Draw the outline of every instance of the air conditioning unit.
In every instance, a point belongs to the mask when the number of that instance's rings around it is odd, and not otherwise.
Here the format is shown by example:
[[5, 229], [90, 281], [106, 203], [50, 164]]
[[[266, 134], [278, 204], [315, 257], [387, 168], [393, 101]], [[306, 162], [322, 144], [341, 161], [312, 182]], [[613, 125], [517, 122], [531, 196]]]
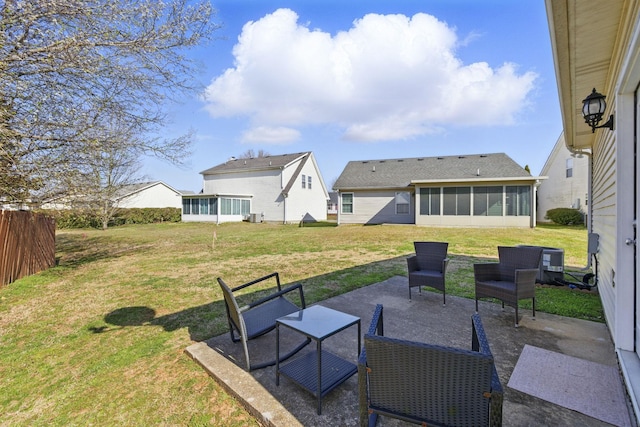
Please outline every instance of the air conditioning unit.
[[[536, 278], [539, 283], [548, 284], [556, 284], [556, 280], [564, 280], [564, 250], [559, 248], [541, 247], [543, 251], [539, 267], [539, 271]], [[536, 246], [520, 245], [527, 247], [538, 247]]]
[[249, 221], [252, 223], [257, 223], [261, 222], [261, 215], [257, 213], [251, 213], [249, 216]]

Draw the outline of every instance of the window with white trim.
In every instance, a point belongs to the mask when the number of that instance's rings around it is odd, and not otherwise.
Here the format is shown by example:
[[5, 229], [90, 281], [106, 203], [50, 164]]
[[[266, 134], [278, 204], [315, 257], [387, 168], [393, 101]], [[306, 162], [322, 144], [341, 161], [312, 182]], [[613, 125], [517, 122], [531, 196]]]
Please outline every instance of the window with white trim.
[[531, 215], [531, 186], [506, 186], [505, 191], [506, 194], [505, 199], [505, 208], [507, 216], [524, 216]]
[[420, 215], [440, 215], [440, 210], [441, 188], [440, 187], [436, 188], [420, 188]]
[[573, 175], [573, 158], [570, 158], [566, 159], [566, 178], [571, 178]]
[[471, 214], [471, 210], [470, 187], [443, 187], [443, 215], [450, 215], [465, 216]]
[[473, 188], [474, 210], [474, 216], [502, 216], [503, 186], [478, 186]]
[[302, 188], [305, 189], [306, 187], [306, 177], [303, 173], [302, 175], [302, 179], [301, 184], [302, 182]]
[[352, 193], [341, 193], [341, 213], [346, 214], [350, 214], [354, 213], [354, 194]]
[[410, 213], [410, 201], [411, 197], [409, 192], [396, 192], [395, 195], [396, 214], [401, 215], [406, 215]]

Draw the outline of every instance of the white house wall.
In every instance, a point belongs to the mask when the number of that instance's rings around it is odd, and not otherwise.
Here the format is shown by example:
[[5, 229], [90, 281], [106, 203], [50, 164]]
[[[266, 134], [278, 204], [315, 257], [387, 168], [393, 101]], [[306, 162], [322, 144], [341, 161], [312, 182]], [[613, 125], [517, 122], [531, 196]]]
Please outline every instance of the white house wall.
[[[545, 217], [549, 210], [557, 208], [571, 208], [580, 209], [583, 213], [587, 213], [588, 171], [589, 156], [585, 155], [572, 157], [571, 153], [566, 147], [563, 134], [561, 135], [540, 174], [549, 178], [542, 181], [538, 188], [537, 217], [538, 222], [550, 222]], [[567, 159], [571, 159], [573, 163], [572, 176], [567, 178]]]
[[282, 188], [282, 182], [280, 170], [269, 169], [271, 170], [241, 172], [216, 175], [208, 175], [204, 177], [204, 194], [252, 194], [251, 209], [251, 213], [264, 214], [264, 221], [282, 221], [284, 213], [284, 199], [281, 194]]
[[613, 285], [615, 279], [616, 263], [616, 238], [617, 232], [616, 209], [617, 192], [616, 175], [616, 148], [615, 139], [611, 137], [604, 140], [599, 140], [594, 149], [593, 180], [592, 196], [593, 202], [593, 220], [592, 225], [593, 231], [599, 235], [599, 249], [597, 254], [598, 264], [598, 288], [608, 325], [615, 337], [615, 323], [614, 319], [615, 307], [615, 289]]
[[[305, 164], [302, 170], [295, 179], [287, 197], [283, 197], [282, 193], [296, 171], [299, 165], [300, 160], [288, 165], [282, 169], [268, 169], [256, 171], [247, 171], [204, 176], [204, 194], [251, 194], [251, 213], [263, 214], [263, 221], [297, 223], [307, 214], [316, 220], [327, 220], [327, 194], [320, 174], [312, 156]], [[312, 177], [312, 189], [302, 188], [301, 174]]]
[[169, 207], [174, 208], [182, 208], [182, 201], [181, 194], [162, 184], [156, 184], [135, 193], [130, 196], [124, 198], [118, 203], [118, 207], [123, 208], [165, 208]]
[[[286, 202], [286, 218], [287, 222], [298, 222], [305, 216], [305, 220], [314, 219], [318, 221], [325, 221], [327, 218], [327, 197], [321, 177], [318, 172], [313, 161], [307, 161], [298, 175], [294, 180], [293, 185], [290, 189]], [[298, 168], [297, 164], [286, 169], [285, 180], [285, 185], [288, 183], [292, 173]], [[305, 188], [302, 188], [302, 175], [304, 175], [306, 180]], [[308, 177], [311, 177], [312, 184], [311, 189], [308, 188]]]

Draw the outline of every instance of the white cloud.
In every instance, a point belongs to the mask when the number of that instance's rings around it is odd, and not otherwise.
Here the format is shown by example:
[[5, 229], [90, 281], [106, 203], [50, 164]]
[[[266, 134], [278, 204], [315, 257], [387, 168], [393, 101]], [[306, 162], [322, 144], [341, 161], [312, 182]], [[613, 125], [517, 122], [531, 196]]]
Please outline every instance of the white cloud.
[[494, 69], [484, 62], [465, 65], [456, 56], [455, 50], [470, 39], [459, 41], [454, 30], [427, 13], [412, 16], [369, 14], [353, 22], [352, 28], [334, 35], [299, 24], [297, 14], [290, 9], [280, 9], [257, 21], [247, 22], [234, 48], [235, 65], [213, 80], [203, 95], [209, 112], [214, 117], [248, 116], [254, 127], [243, 136], [246, 141], [287, 142], [299, 138], [299, 133], [294, 128], [312, 124], [336, 124], [344, 129], [345, 138], [356, 140], [391, 140], [411, 137], [436, 131], [448, 125], [489, 125], [514, 123], [517, 115], [527, 104], [527, 96], [532, 91], [537, 74], [530, 72], [518, 74], [516, 65], [507, 63]]

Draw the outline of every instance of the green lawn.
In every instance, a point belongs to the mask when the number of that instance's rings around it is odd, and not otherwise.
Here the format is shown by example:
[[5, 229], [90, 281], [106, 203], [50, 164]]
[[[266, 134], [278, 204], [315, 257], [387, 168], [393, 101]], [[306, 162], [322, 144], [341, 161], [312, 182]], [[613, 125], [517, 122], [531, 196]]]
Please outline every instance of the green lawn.
[[[397, 275], [406, 275], [406, 256], [413, 252], [413, 240], [449, 241], [450, 265], [447, 294], [473, 297], [473, 263], [497, 259], [497, 245], [527, 244], [562, 248], [565, 252], [565, 267], [577, 269], [586, 264], [586, 229], [545, 226], [534, 229], [484, 229], [426, 228], [410, 226], [334, 226], [326, 223], [311, 227], [269, 224], [168, 224], [128, 226], [106, 230], [62, 230], [57, 233], [58, 266], [0, 289], [0, 425], [250, 425], [256, 422], [182, 351], [193, 342], [225, 332], [224, 306], [215, 279], [220, 275], [231, 286], [277, 270], [285, 283], [302, 282], [308, 304]], [[537, 310], [603, 322], [602, 308], [597, 294], [553, 286], [538, 289]]]

